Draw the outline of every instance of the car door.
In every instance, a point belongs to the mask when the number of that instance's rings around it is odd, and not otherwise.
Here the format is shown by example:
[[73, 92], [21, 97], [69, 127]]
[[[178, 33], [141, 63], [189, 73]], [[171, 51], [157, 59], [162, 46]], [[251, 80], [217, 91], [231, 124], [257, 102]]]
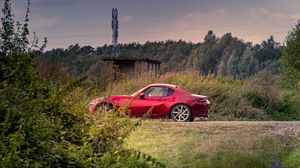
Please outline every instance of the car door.
[[139, 97], [136, 98], [131, 105], [131, 112], [132, 116], [140, 117], [146, 115], [150, 115], [150, 117], [157, 117], [164, 113], [165, 109], [165, 103], [167, 99], [166, 97], [167, 95], [168, 88], [160, 86], [152, 86], [154, 87], [150, 87], [143, 92], [143, 96]]

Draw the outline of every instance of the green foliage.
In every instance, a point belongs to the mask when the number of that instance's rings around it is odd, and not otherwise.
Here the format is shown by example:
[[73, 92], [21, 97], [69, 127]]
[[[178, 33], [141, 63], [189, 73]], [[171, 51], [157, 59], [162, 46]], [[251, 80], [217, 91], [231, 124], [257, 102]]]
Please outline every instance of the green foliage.
[[[2, 114], [0, 118], [0, 129], [1, 133], [0, 140], [0, 167], [66, 167], [70, 166], [75, 167], [122, 167], [126, 166], [149, 167], [164, 167], [158, 162], [149, 156], [138, 157], [141, 155], [133, 151], [126, 151], [123, 147], [124, 141], [128, 136], [138, 125], [125, 116], [126, 108], [113, 113], [102, 113], [95, 115], [86, 114], [86, 106], [90, 98], [84, 88], [79, 88], [84, 79], [73, 80], [64, 85], [56, 84], [54, 85], [49, 82], [40, 82], [34, 68], [33, 64], [28, 64], [28, 62], [33, 62], [34, 57], [29, 54], [13, 54], [7, 56], [15, 61], [13, 62], [23, 68], [15, 67], [13, 68], [6, 65], [4, 80], [1, 80], [0, 110]], [[13, 59], [15, 57], [23, 59]]]
[[[91, 90], [82, 87], [86, 77], [63, 81], [61, 78], [41, 77], [42, 73], [37, 73], [36, 62], [36, 56], [41, 52], [27, 52], [28, 19], [29, 7], [30, 2], [28, 0], [28, 7], [24, 26], [22, 31], [15, 32], [13, 24], [13, 17], [10, 0], [5, 0], [4, 5], [2, 22], [1, 37], [0, 100], [0, 167], [101, 167], [165, 167], [147, 154], [140, 157], [140, 153], [133, 151], [125, 150], [123, 146], [125, 140], [133, 129], [139, 125], [132, 121], [124, 114], [128, 110], [124, 108], [114, 113], [103, 113], [95, 115], [87, 114], [87, 106]], [[84, 50], [92, 50], [88, 48]]]
[[283, 67], [283, 71], [282, 80], [283, 86], [286, 90], [284, 94], [286, 100], [285, 102], [285, 106], [289, 106], [290, 111], [291, 111], [298, 116], [300, 115], [300, 110], [299, 112], [300, 106], [299, 98], [300, 96], [300, 52], [299, 48], [300, 44], [300, 21], [298, 21], [296, 25], [291, 30], [286, 38], [286, 46], [284, 50], [284, 54], [282, 59]]
[[2, 52], [10, 51], [14, 49], [14, 43], [13, 45], [14, 38], [13, 40], [14, 32], [14, 22], [12, 17], [13, 17], [11, 6], [11, 4], [10, 0], [5, 0], [4, 3], [4, 7], [2, 10], [4, 17], [2, 18], [1, 19], [3, 27], [2, 26], [1, 37], [2, 40], [1, 45], [2, 43], [1, 48]]
[[300, 155], [300, 148], [299, 146], [295, 148], [284, 158], [284, 161], [290, 165], [290, 166], [295, 167], [300, 167], [300, 159], [299, 161]]
[[[1, 31], [1, 54], [5, 54], [13, 52], [24, 52], [27, 48], [28, 43], [29, 45], [28, 38], [29, 33], [28, 26], [29, 17], [30, 9], [29, 11], [30, 0], [27, 0], [27, 8], [24, 22], [23, 26], [19, 21], [15, 25], [14, 21], [14, 16], [12, 8], [11, 1], [9, 0], [5, 0], [4, 2], [4, 6], [2, 10], [3, 16], [1, 19], [2, 24]], [[18, 27], [15, 30], [15, 26]]]
[[[48, 89], [35, 82], [36, 78], [32, 65], [33, 57], [31, 54], [9, 54], [7, 57], [9, 61], [4, 63], [2, 70], [4, 71], [1, 82], [1, 114], [3, 114], [1, 118], [1, 165], [11, 167], [20, 167], [32, 165], [41, 166], [40, 164], [41, 160], [47, 158], [47, 148], [51, 149], [53, 145], [53, 140], [51, 136], [54, 132], [53, 125], [47, 118], [47, 116], [40, 111], [45, 105], [43, 99], [48, 96], [47, 92]], [[38, 149], [41, 152], [37, 152]]]
[[28, 37], [29, 35], [29, 24], [30, 4], [31, 4], [30, 0], [26, 0], [27, 4], [27, 8], [26, 10], [24, 22], [23, 24], [19, 21], [18, 20], [15, 24], [11, 0], [5, 0], [4, 5], [2, 10], [3, 16], [1, 20], [2, 25], [0, 31], [0, 54], [2, 58], [6, 55], [13, 53], [13, 52], [22, 53], [29, 51], [43, 51], [46, 46], [47, 42], [47, 38], [44, 39], [44, 43], [40, 46], [38, 45], [39, 41], [37, 37], [36, 37], [34, 32], [34, 35], [32, 45], [31, 47], [28, 47], [29, 43]]
[[[225, 33], [222, 37], [218, 37], [211, 31], [209, 31], [205, 38], [204, 42], [195, 44], [181, 40], [177, 41], [169, 41], [147, 42], [144, 44], [133, 43], [127, 44], [120, 44], [118, 47], [120, 51], [120, 57], [145, 57], [161, 61], [161, 73], [174, 72], [193, 69], [199, 71], [204, 74], [212, 74], [215, 76], [231, 76], [235, 78], [242, 79], [248, 78], [256, 74], [261, 71], [266, 69], [270, 71], [274, 74], [277, 74], [281, 72], [279, 61], [282, 51], [282, 47], [276, 42], [272, 36], [260, 45], [253, 45], [250, 43], [246, 43], [236, 37], [233, 37], [231, 33]], [[94, 49], [90, 46], [80, 46], [76, 44], [64, 49], [55, 49], [45, 52], [40, 58], [51, 63], [61, 64], [69, 75], [73, 77], [80, 76], [87, 74], [93, 81], [101, 81], [106, 79], [105, 75], [107, 70], [103, 66], [102, 58], [111, 54], [113, 47], [105, 45]]]
[[284, 51], [283, 61], [284, 69], [284, 74], [285, 86], [294, 88], [299, 90], [300, 88], [300, 46], [300, 21], [298, 21], [298, 22], [289, 33], [289, 34], [286, 39], [286, 43], [287, 45]]

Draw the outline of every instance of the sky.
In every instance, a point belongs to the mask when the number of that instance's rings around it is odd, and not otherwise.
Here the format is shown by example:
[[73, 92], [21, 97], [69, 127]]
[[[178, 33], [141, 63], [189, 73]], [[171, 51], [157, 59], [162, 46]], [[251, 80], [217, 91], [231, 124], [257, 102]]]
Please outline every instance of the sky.
[[[78, 43], [82, 46], [88, 45], [96, 47], [112, 43], [111, 16], [112, 7], [117, 7], [119, 11], [119, 43], [130, 43], [134, 42], [143, 43], [149, 41], [182, 40], [195, 43], [202, 42], [206, 34], [209, 30], [213, 30], [217, 36], [221, 36], [229, 31], [235, 36], [247, 42], [260, 43], [272, 35], [274, 35], [276, 41], [283, 42], [288, 32], [300, 17], [300, 0], [31, 0], [30, 26], [31, 38], [34, 30], [41, 40], [46, 36], [48, 39], [47, 51], [53, 48], [66, 48], [72, 44]], [[11, 0], [16, 20], [24, 20], [26, 5], [26, 0]], [[2, 7], [4, 0], [0, 0]]]

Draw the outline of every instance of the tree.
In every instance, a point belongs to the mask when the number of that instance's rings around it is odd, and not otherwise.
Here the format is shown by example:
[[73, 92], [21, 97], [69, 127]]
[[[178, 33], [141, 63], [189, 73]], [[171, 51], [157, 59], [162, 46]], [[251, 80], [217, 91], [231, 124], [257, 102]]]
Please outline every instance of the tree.
[[287, 86], [295, 88], [296, 87], [300, 87], [300, 21], [299, 19], [297, 23], [291, 30], [286, 38], [286, 47], [284, 50], [283, 60], [284, 70], [284, 77], [285, 83]]
[[265, 41], [262, 42], [260, 51], [258, 53], [256, 56], [260, 63], [261, 62], [262, 62], [270, 60], [278, 60], [282, 54], [281, 51], [281, 47], [279, 43], [275, 41], [273, 36], [269, 36], [271, 37]]
[[86, 54], [90, 54], [94, 53], [94, 48], [90, 46], [84, 46], [80, 48], [80, 53]]
[[217, 41], [216, 35], [214, 34], [212, 30], [209, 30], [204, 39], [204, 43], [216, 43]]
[[1, 18], [2, 25], [1, 34], [1, 51], [4, 53], [11, 52], [14, 48], [15, 47], [14, 42], [14, 34], [15, 36], [14, 27], [14, 23], [13, 16], [14, 16], [12, 12], [11, 4], [10, 0], [5, 0], [4, 3], [4, 7], [2, 10], [3, 14], [3, 18]]
[[79, 53], [80, 52], [80, 48], [81, 48], [79, 44], [78, 43], [74, 45], [70, 45], [68, 48], [69, 52], [74, 53]]
[[240, 78], [244, 79], [250, 77], [252, 75], [256, 74], [259, 70], [259, 64], [258, 60], [254, 57], [258, 50], [259, 50], [258, 46], [253, 46], [255, 47], [249, 46], [247, 46], [243, 54], [239, 63]]
[[17, 21], [15, 25], [13, 10], [12, 9], [11, 0], [5, 0], [4, 3], [4, 7], [2, 10], [3, 16], [1, 19], [2, 26], [0, 30], [0, 51], [1, 55], [7, 55], [13, 52], [23, 53], [27, 51], [37, 50], [42, 51], [45, 49], [47, 42], [47, 38], [44, 38], [43, 45], [39, 46], [38, 38], [34, 35], [33, 41], [31, 47], [28, 47], [29, 42], [28, 38], [29, 34], [29, 30], [28, 25], [29, 20], [30, 8], [29, 8], [31, 3], [30, 0], [27, 0], [27, 7], [25, 15], [24, 23], [23, 24], [19, 21]]

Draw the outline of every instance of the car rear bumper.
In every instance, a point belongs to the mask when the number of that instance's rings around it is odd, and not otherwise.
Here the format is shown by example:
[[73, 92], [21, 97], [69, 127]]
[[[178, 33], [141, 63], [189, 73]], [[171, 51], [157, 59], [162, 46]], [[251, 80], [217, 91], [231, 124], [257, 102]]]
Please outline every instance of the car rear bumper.
[[196, 105], [192, 107], [192, 111], [193, 117], [208, 117], [209, 115], [209, 111], [210, 107], [209, 104], [204, 105], [202, 104], [200, 105]]

